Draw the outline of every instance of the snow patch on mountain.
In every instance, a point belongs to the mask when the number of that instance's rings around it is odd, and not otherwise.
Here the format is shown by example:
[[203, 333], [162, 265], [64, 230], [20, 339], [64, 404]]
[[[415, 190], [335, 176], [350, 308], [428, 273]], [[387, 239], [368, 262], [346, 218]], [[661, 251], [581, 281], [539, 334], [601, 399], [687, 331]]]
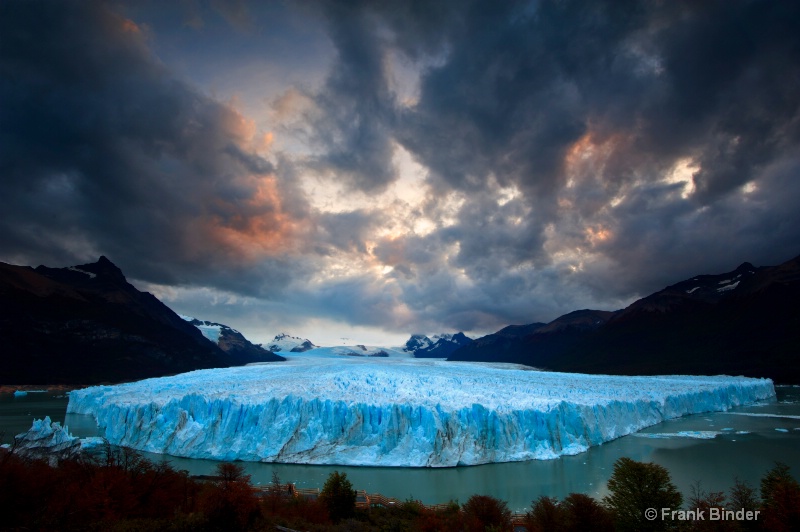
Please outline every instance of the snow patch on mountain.
[[740, 281], [735, 281], [737, 282], [732, 282], [732, 283], [717, 289], [717, 292], [722, 292], [726, 291], [733, 290], [739, 285]]
[[179, 314], [182, 319], [193, 324], [196, 328], [200, 330], [204, 337], [216, 344], [220, 344], [220, 338], [223, 329], [227, 329], [235, 333], [239, 332], [226, 325], [199, 319], [190, 316]]
[[68, 270], [78, 272], [87, 275], [90, 279], [94, 279], [97, 275], [94, 273], [83, 270], [73, 266], [65, 268]]

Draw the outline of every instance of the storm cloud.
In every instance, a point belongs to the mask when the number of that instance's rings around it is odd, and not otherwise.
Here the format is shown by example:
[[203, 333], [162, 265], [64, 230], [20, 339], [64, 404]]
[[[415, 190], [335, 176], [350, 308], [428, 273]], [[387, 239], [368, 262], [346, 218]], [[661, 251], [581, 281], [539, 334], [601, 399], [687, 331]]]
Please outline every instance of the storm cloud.
[[[0, 172], [5, 198], [0, 220], [0, 258], [19, 263], [71, 264], [106, 254], [132, 276], [167, 294], [171, 286], [191, 291], [193, 305], [206, 290], [248, 300], [247, 309], [226, 303], [230, 316], [282, 314], [291, 325], [306, 317], [396, 331], [493, 330], [506, 324], [546, 321], [577, 308], [613, 309], [690, 275], [729, 270], [743, 261], [772, 265], [800, 253], [800, 6], [791, 2], [415, 2], [306, 2], [264, 15], [257, 4], [240, 3], [226, 12], [214, 3], [187, 14], [181, 30], [235, 35], [231, 45], [215, 40], [213, 55], [231, 57], [231, 76], [269, 80], [281, 90], [252, 98], [242, 107], [190, 82], [156, 54], [160, 36], [179, 31], [168, 22], [141, 24], [125, 4], [9, 1], [0, 6]], [[330, 61], [316, 75], [317, 85], [284, 83], [255, 68], [295, 69], [276, 47], [238, 52], [248, 43], [257, 48], [264, 27], [297, 35], [298, 50], [330, 48]], [[235, 61], [260, 55], [270, 59], [256, 66]], [[260, 94], [250, 85], [243, 94]]]
[[307, 222], [302, 202], [286, 200], [292, 188], [282, 187], [272, 163], [254, 152], [255, 126], [233, 108], [215, 101], [175, 78], [149, 51], [146, 30], [100, 3], [7, 2], [2, 7], [1, 101], [0, 164], [4, 193], [1, 247], [20, 260], [30, 257], [57, 263], [74, 262], [105, 252], [139, 277], [165, 283], [213, 282], [235, 286], [236, 273], [252, 269], [280, 284], [289, 275], [280, 260], [269, 263], [276, 249], [294, 247]]

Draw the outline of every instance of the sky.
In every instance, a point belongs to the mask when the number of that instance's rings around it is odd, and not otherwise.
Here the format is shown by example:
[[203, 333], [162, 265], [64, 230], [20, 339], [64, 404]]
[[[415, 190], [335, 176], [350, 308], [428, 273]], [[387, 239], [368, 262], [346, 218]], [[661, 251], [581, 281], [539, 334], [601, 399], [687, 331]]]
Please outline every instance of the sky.
[[776, 264], [800, 255], [800, 3], [777, 1], [662, 2], [574, 1], [199, 1], [61, 1], [7, 0], [0, 2], [0, 262], [58, 267], [93, 262], [105, 254], [138, 289], [150, 291], [178, 312], [230, 325], [260, 343], [283, 331], [322, 344], [400, 345], [412, 333], [465, 332], [476, 337], [509, 325], [546, 321], [582, 308], [613, 310], [692, 275], [730, 271], [746, 260], [758, 266]]

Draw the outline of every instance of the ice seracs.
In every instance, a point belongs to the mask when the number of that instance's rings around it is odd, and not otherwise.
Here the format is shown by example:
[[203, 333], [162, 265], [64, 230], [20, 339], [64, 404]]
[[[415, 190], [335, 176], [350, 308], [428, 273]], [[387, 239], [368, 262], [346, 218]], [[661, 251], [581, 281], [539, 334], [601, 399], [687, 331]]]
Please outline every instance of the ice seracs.
[[196, 371], [179, 375], [112, 386], [97, 386], [72, 392], [67, 412], [94, 415], [103, 435], [112, 443], [152, 452], [197, 458], [295, 463], [391, 466], [450, 466], [551, 458], [574, 453], [669, 419], [693, 413], [726, 410], [734, 406], [775, 397], [771, 380], [734, 377], [661, 376], [657, 377], [626, 377], [540, 372], [516, 366], [411, 359], [328, 356], [319, 358], [308, 353], [289, 356], [286, 363]]
[[102, 438], [94, 437], [81, 439], [72, 435], [66, 427], [62, 427], [59, 422], [52, 422], [49, 416], [42, 419], [34, 419], [31, 429], [16, 436], [13, 445], [2, 445], [8, 450], [23, 456], [35, 458], [46, 458], [53, 463], [59, 459], [72, 457], [83, 451], [91, 452], [98, 447], [102, 446], [104, 442]]

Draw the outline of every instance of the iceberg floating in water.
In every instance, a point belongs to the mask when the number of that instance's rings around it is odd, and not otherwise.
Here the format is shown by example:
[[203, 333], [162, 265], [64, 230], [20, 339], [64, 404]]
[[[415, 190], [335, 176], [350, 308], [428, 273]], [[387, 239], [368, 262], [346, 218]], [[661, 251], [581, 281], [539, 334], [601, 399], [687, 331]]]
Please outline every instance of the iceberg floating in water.
[[67, 412], [93, 415], [108, 442], [145, 451], [195, 458], [317, 464], [438, 467], [550, 458], [583, 452], [588, 448], [669, 419], [696, 413], [724, 410], [775, 396], [773, 382], [767, 379], [687, 376], [628, 377], [541, 372], [519, 366], [387, 358], [380, 359], [313, 357], [306, 354], [287, 358], [285, 363], [206, 370], [112, 386], [96, 386], [72, 392]]

